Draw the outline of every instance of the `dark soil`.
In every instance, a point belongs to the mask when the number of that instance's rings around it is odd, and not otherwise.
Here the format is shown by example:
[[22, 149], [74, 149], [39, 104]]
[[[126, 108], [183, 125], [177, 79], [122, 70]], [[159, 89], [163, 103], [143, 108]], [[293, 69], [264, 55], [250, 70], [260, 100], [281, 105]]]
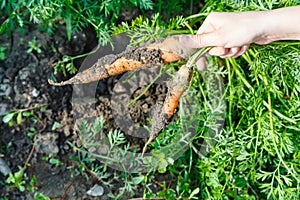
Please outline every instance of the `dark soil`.
[[[77, 143], [78, 136], [74, 131], [74, 120], [75, 112], [89, 115], [93, 112], [97, 116], [104, 115], [107, 129], [119, 128], [115, 123], [112, 115], [111, 102], [112, 89], [121, 75], [108, 78], [96, 83], [96, 94], [90, 94], [88, 90], [81, 90], [81, 97], [92, 95], [96, 98], [93, 109], [86, 111], [87, 104], [83, 105], [72, 102], [72, 96], [75, 90], [70, 86], [57, 87], [49, 85], [47, 81], [53, 71], [52, 64], [61, 59], [63, 55], [78, 55], [92, 50], [96, 45], [94, 41], [97, 41], [94, 34], [90, 30], [73, 35], [72, 41], [67, 42], [64, 27], [60, 29], [51, 37], [32, 26], [32, 30], [24, 34], [15, 31], [11, 37], [0, 38], [0, 45], [8, 49], [8, 54], [5, 60], [0, 61], [0, 116], [3, 117], [3, 113], [15, 109], [24, 109], [33, 110], [34, 115], [27, 117], [23, 117], [22, 123], [11, 126], [0, 121], [0, 157], [8, 166], [11, 171], [15, 172], [28, 161], [27, 167], [25, 172], [29, 180], [36, 176], [35, 190], [54, 199], [100, 199], [90, 196], [85, 193], [97, 183], [101, 185], [97, 179], [92, 176], [88, 178], [71, 170], [77, 164], [69, 156], [75, 152], [67, 142]], [[150, 116], [151, 107], [156, 103], [163, 100], [166, 92], [166, 85], [154, 84], [142, 98], [138, 100], [128, 108], [130, 116], [134, 122], [143, 125], [149, 125], [147, 120]], [[0, 173], [0, 197], [6, 197], [10, 199], [33, 199], [34, 193], [29, 191], [21, 192], [15, 187], [9, 187], [4, 184], [7, 177]], [[124, 41], [113, 52], [109, 46], [102, 48], [82, 64], [83, 58], [75, 61], [77, 67], [81, 66], [80, 71], [93, 65], [100, 57], [110, 53], [120, 53], [126, 46], [128, 41]], [[28, 43], [35, 37], [37, 43], [42, 50], [42, 54], [35, 51], [28, 52]], [[127, 139], [131, 142], [133, 146], [137, 145], [141, 151], [145, 140], [126, 135]], [[119, 183], [110, 188], [103, 185], [104, 193], [101, 199], [110, 199], [106, 196], [109, 192], [118, 193], [117, 185], [123, 185]], [[51, 155], [63, 163], [59, 165], [51, 164], [44, 158]], [[140, 86], [129, 99], [133, 99], [145, 89]], [[57, 80], [66, 80], [72, 75], [65, 77], [61, 74], [56, 74]], [[34, 138], [30, 138], [28, 133], [35, 129], [37, 134]], [[60, 128], [52, 128], [55, 123], [60, 123]], [[167, 175], [164, 180], [170, 179]], [[34, 141], [36, 145], [33, 149]], [[142, 187], [137, 190], [142, 191]]]
[[[96, 116], [102, 116], [106, 119], [106, 130], [119, 128], [113, 117], [114, 106], [111, 98], [115, 85], [122, 74], [108, 78], [95, 83], [74, 86], [70, 85], [59, 87], [49, 85], [48, 80], [53, 72], [53, 63], [62, 60], [63, 55], [78, 55], [89, 52], [96, 47], [97, 40], [94, 32], [89, 28], [73, 35], [71, 41], [67, 40], [65, 26], [60, 26], [52, 37], [32, 26], [25, 34], [15, 30], [11, 36], [0, 35], [0, 46], [5, 47], [7, 55], [5, 59], [0, 61], [0, 117], [2, 118], [4, 113], [11, 110], [20, 109], [33, 110], [33, 115], [22, 118], [22, 123], [11, 126], [0, 121], [0, 197], [14, 200], [25, 199], [34, 199], [34, 192], [28, 189], [22, 193], [16, 188], [5, 183], [6, 177], [2, 168], [16, 172], [26, 164], [27, 185], [36, 176], [35, 190], [53, 199], [110, 199], [107, 193], [119, 194], [119, 187], [125, 185], [113, 176], [104, 181], [112, 181], [112, 186], [108, 186], [89, 173], [88, 179], [84, 174], [77, 171], [79, 163], [70, 158], [74, 151], [68, 142], [77, 144], [79, 137], [75, 129], [75, 119], [80, 118], [85, 118], [91, 115]], [[131, 105], [126, 107], [126, 112], [133, 123], [148, 126], [151, 115], [151, 108], [164, 99], [167, 88], [164, 84], [153, 84], [144, 96]], [[110, 45], [101, 47], [96, 53], [90, 55], [88, 60], [83, 58], [75, 60], [75, 64], [80, 72], [90, 67], [97, 62], [99, 58], [109, 54], [118, 54], [125, 50], [129, 41], [122, 34], [115, 37], [118, 46], [112, 50]], [[165, 182], [169, 187], [176, 177], [171, 177], [170, 173], [156, 175], [150, 186], [153, 192], [163, 189], [156, 183]], [[132, 145], [140, 152], [147, 139], [145, 135], [141, 136], [127, 134], [126, 137]], [[124, 9], [120, 14], [120, 21], [130, 21], [141, 13], [134, 9]], [[86, 193], [96, 184], [101, 185], [104, 189], [104, 194], [100, 197], [92, 197]], [[126, 100], [130, 101], [143, 92], [145, 87], [141, 84], [131, 91], [132, 96], [126, 96]], [[43, 52], [39, 53], [35, 50], [28, 52], [28, 42], [36, 38], [36, 43]], [[165, 19], [179, 14], [190, 15], [190, 10], [188, 8], [173, 12], [172, 16], [161, 16]], [[74, 75], [55, 74], [58, 82], [67, 80]], [[134, 197], [142, 197], [144, 187], [137, 186]], [[197, 13], [202, 6], [202, 1], [194, 3], [193, 13]], [[60, 164], [50, 164], [48, 160], [51, 156], [59, 160]], [[154, 54], [153, 60], [156, 64], [161, 62]], [[108, 169], [110, 173], [120, 174], [120, 172]], [[146, 74], [139, 80], [143, 80], [150, 74]], [[60, 123], [60, 127], [54, 128], [56, 123]], [[33, 131], [36, 137], [30, 137]], [[129, 199], [125, 195], [122, 199]], [[96, 161], [101, 167], [101, 162]], [[149, 16], [154, 14], [150, 11]], [[94, 101], [90, 101], [91, 96]], [[168, 4], [164, 5], [168, 8]]]

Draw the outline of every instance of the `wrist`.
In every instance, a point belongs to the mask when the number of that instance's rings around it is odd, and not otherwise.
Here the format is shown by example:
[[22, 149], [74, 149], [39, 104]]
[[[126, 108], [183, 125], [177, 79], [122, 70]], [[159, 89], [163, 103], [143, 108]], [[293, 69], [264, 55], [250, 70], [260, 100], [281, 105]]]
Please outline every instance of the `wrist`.
[[262, 11], [263, 15], [263, 19], [262, 19], [264, 26], [262, 30], [261, 36], [266, 42], [264, 43], [269, 43], [273, 41], [284, 40], [300, 40], [300, 26], [298, 25], [300, 21], [300, 6], [295, 6], [297, 7], [291, 7], [283, 8], [267, 11]]

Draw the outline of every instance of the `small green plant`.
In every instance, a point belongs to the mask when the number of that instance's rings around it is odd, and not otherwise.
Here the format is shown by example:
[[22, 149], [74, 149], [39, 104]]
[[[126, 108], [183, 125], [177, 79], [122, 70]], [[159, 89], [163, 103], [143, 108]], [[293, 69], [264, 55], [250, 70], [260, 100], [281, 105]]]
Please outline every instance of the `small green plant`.
[[157, 169], [159, 173], [165, 173], [167, 171], [167, 167], [169, 164], [173, 164], [174, 161], [166, 158], [164, 154], [158, 150], [154, 150], [150, 153], [152, 153], [152, 156], [150, 157], [146, 157], [144, 161], [145, 164], [150, 164], [154, 166], [157, 166]]
[[[54, 63], [54, 74], [57, 74], [58, 72], [62, 72], [65, 77], [67, 74], [67, 72], [71, 74], [75, 74], [77, 71], [77, 70], [74, 64], [74, 60], [76, 59], [85, 57], [95, 52], [98, 48], [97, 48], [93, 51], [88, 53], [75, 56], [71, 56], [65, 55], [63, 56], [62, 60], [58, 61], [59, 62]], [[56, 76], [52, 76], [52, 80], [53, 78], [56, 82], [55, 77]], [[99, 45], [98, 47], [100, 47]]]
[[52, 165], [57, 166], [65, 164], [57, 158], [56, 158], [51, 155], [45, 155], [47, 156], [43, 156], [42, 159], [43, 160], [48, 162]]
[[9, 126], [13, 126], [15, 122], [19, 125], [20, 124], [22, 123], [23, 119], [23, 117], [29, 117], [34, 115], [34, 110], [22, 109], [17, 109], [19, 110], [14, 110], [4, 113], [4, 115], [2, 119], [3, 122], [9, 124]]
[[36, 40], [36, 37], [35, 37], [30, 41], [28, 42], [28, 46], [29, 48], [27, 50], [28, 53], [30, 53], [34, 51], [38, 53], [41, 53], [42, 52], [41, 48], [41, 44], [38, 44]]
[[33, 137], [38, 134], [38, 132], [35, 127], [31, 126], [30, 128], [29, 126], [29, 131], [27, 132], [27, 136], [31, 139], [35, 138]]
[[118, 193], [114, 194], [111, 191], [107, 196], [113, 199], [123, 199], [125, 195], [126, 196], [134, 196], [136, 193], [137, 188], [139, 184], [144, 184], [144, 183], [147, 178], [147, 177], [141, 174], [134, 175], [126, 172], [122, 172], [124, 173], [120, 173], [114, 177], [118, 180], [118, 181], [123, 183], [123, 187], [122, 185], [119, 189], [118, 187]]
[[26, 184], [28, 179], [27, 174], [23, 171], [25, 171], [25, 168], [19, 166], [19, 171], [12, 173], [12, 172], [10, 173], [8, 178], [6, 180], [7, 183], [10, 184], [11, 184], [16, 187], [19, 191], [24, 192], [26, 188]]
[[6, 57], [6, 48], [2, 46], [0, 46], [0, 60], [4, 60]]
[[[17, 109], [9, 111], [3, 114], [2, 120], [3, 122], [9, 124], [7, 125], [12, 126], [16, 123], [15, 122], [19, 125], [23, 122], [23, 117], [28, 118], [33, 118], [38, 119], [38, 118], [35, 114], [35, 109], [39, 107], [42, 111], [44, 108], [43, 104], [38, 106], [21, 109]], [[29, 131], [32, 132], [34, 132], [34, 130]]]

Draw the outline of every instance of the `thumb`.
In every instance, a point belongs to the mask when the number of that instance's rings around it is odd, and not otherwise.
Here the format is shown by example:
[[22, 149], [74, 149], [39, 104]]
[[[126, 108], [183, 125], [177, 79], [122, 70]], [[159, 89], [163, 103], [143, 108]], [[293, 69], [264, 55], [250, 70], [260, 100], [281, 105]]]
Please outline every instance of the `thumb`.
[[203, 33], [205, 34], [201, 34], [191, 35], [193, 34], [186, 35], [182, 35], [179, 37], [179, 41], [184, 45], [193, 48], [201, 48], [207, 46], [216, 46], [215, 44], [216, 36], [215, 38], [215, 33]]

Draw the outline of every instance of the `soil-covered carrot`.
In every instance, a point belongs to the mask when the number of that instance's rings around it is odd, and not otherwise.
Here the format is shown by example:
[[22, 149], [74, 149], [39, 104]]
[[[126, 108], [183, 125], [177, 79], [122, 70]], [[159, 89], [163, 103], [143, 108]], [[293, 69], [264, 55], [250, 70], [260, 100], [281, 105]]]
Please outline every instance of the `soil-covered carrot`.
[[179, 55], [165, 50], [163, 51], [158, 48], [150, 48], [144, 47], [142, 48], [130, 48], [118, 55], [109, 55], [104, 57], [100, 59], [90, 68], [84, 71], [80, 72], [70, 79], [59, 83], [55, 83], [55, 82], [49, 79], [48, 82], [53, 85], [60, 86], [71, 84], [78, 84], [87, 83], [99, 80], [134, 69], [150, 65], [153, 66], [176, 61], [182, 59]]
[[180, 98], [189, 85], [192, 76], [193, 70], [194, 69], [186, 67], [186, 65], [183, 65], [177, 72], [175, 76], [170, 83], [168, 87], [169, 91], [168, 92], [162, 109], [163, 112], [167, 117], [168, 118], [172, 117], [178, 105]]
[[176, 73], [174, 77], [171, 80], [168, 85], [168, 92], [163, 104], [163, 105], [159, 106], [154, 112], [154, 116], [152, 118], [153, 122], [150, 131], [150, 136], [148, 140], [144, 146], [142, 153], [143, 155], [146, 151], [148, 145], [166, 125], [168, 121], [173, 115], [175, 111], [178, 106], [179, 101], [181, 97], [184, 92], [188, 87], [190, 83], [193, 72], [193, 68], [183, 65]]
[[[152, 141], [161, 130], [164, 129], [169, 120], [173, 115], [178, 105], [180, 99], [182, 95], [189, 85], [190, 83], [193, 72], [193, 66], [196, 61], [208, 51], [212, 47], [206, 47], [196, 51], [188, 60], [186, 64], [180, 67], [179, 71], [177, 71], [175, 76], [170, 82], [168, 86], [168, 92], [163, 105], [158, 109], [154, 112], [154, 116], [152, 118], [153, 122], [150, 131], [150, 136], [143, 149], [142, 154], [146, 152], [148, 144]], [[172, 40], [164, 40], [169, 42]]]

